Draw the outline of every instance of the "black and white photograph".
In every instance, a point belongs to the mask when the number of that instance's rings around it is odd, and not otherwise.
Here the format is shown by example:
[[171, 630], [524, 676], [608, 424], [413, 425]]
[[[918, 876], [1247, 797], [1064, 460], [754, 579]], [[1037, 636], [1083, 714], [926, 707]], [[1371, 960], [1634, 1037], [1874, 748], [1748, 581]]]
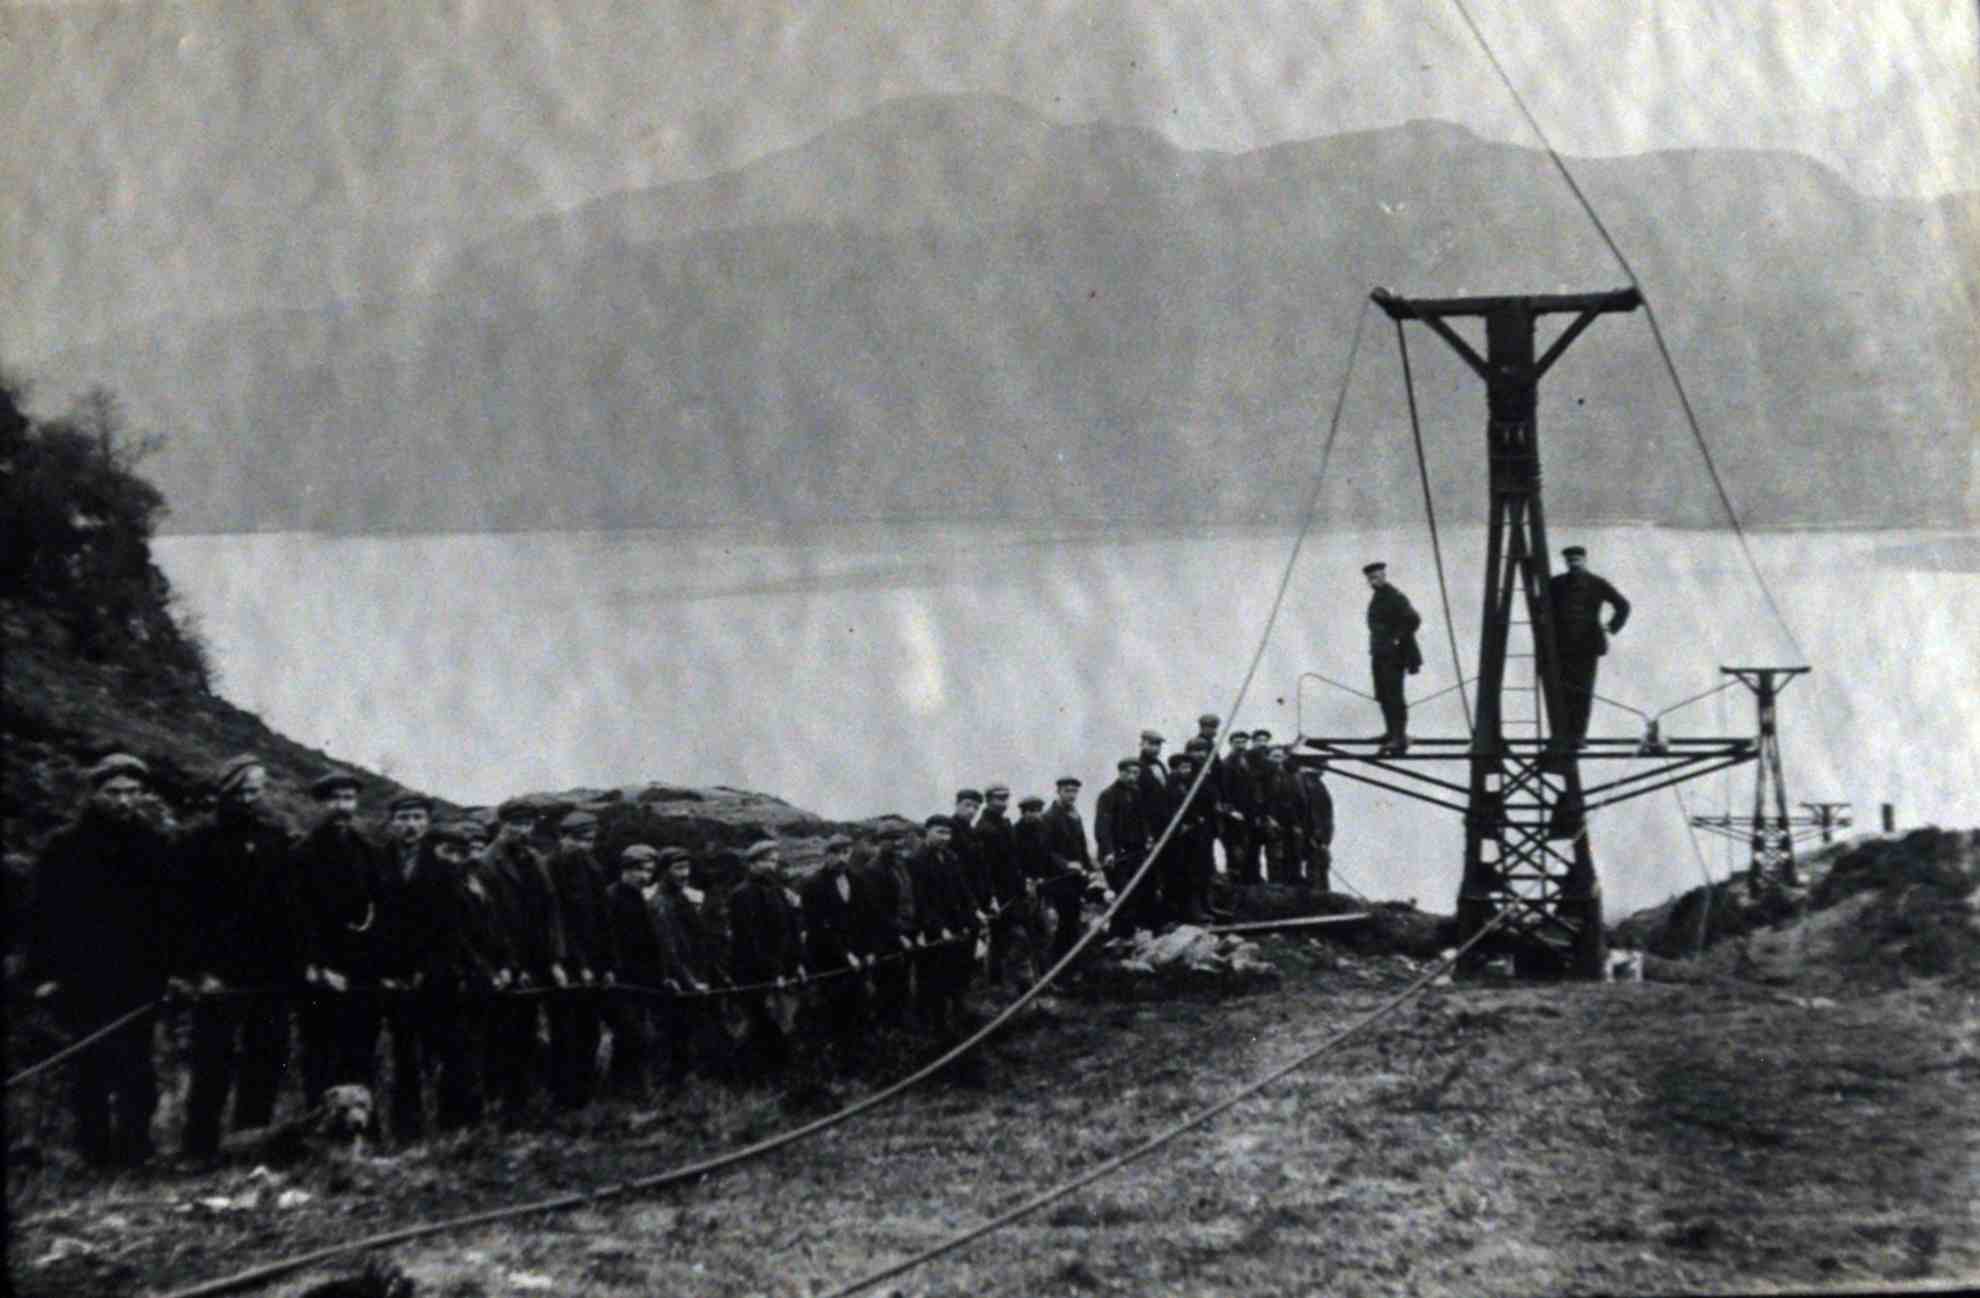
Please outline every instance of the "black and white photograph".
[[789, 3], [718, 0], [0, 0], [0, 821], [4, 821], [6, 1289], [19, 1295], [292, 1298], [1157, 1296], [1954, 1293], [1980, 1286], [1980, 5], [1944, 0], [1656, 0]]

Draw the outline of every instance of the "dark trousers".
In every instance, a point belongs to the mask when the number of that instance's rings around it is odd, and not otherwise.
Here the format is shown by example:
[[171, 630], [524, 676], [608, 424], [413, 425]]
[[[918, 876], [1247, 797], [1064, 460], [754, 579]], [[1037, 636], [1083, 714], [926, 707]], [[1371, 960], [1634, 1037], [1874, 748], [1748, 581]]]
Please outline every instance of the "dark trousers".
[[297, 1008], [306, 1109], [313, 1110], [322, 1104], [325, 1091], [331, 1086], [353, 1084], [372, 1086], [380, 1013], [376, 1000], [364, 991], [340, 992], [315, 987], [303, 993]]
[[790, 1044], [768, 993], [745, 995], [740, 1002], [747, 1024], [747, 1034], [744, 1046], [745, 1072], [755, 1076], [773, 1075], [784, 1070], [790, 1062]]
[[1226, 854], [1226, 867], [1234, 882], [1246, 884], [1262, 883], [1260, 842], [1256, 826], [1248, 820], [1225, 819], [1223, 837]]
[[1082, 896], [1076, 881], [1068, 884], [1055, 885], [1049, 893], [1041, 888], [1041, 900], [1046, 915], [1052, 917], [1053, 931], [1050, 958], [1055, 965], [1076, 944], [1080, 935], [1082, 916]]
[[[149, 1127], [159, 1099], [153, 1048], [155, 1015], [147, 1014], [88, 1047], [73, 1062], [70, 1095], [75, 1116], [79, 1151], [88, 1162], [97, 1166], [134, 1165], [147, 1159], [153, 1151]], [[124, 1006], [103, 1005], [78, 1008], [64, 1015], [65, 1025], [78, 1037], [96, 1030], [150, 997], [141, 993]]]
[[[890, 934], [880, 947], [883, 958], [876, 965], [872, 973], [873, 989], [873, 1013], [879, 1021], [896, 1026], [905, 1026], [912, 999], [912, 963], [900, 947], [897, 939]], [[899, 952], [902, 958], [888, 959], [884, 957]]]
[[1559, 731], [1563, 738], [1578, 742], [1586, 738], [1595, 693], [1597, 674], [1600, 660], [1599, 655], [1562, 651], [1561, 656], [1562, 700], [1565, 714]]
[[1296, 829], [1285, 826], [1269, 826], [1266, 832], [1265, 853], [1271, 880], [1275, 883], [1284, 884], [1300, 882], [1304, 877], [1302, 853], [1304, 845], [1304, 838]]
[[1382, 712], [1385, 728], [1385, 739], [1397, 739], [1406, 736], [1408, 711], [1404, 693], [1405, 667], [1402, 659], [1377, 656], [1370, 658], [1375, 696]]
[[654, 1044], [661, 1057], [656, 1061], [668, 1085], [678, 1085], [684, 1082], [694, 1066], [697, 1043], [707, 1029], [710, 1002], [704, 999], [679, 998], [661, 1004], [653, 1013]]
[[1194, 862], [1187, 836], [1179, 834], [1164, 850], [1158, 861], [1157, 872], [1161, 893], [1158, 918], [1182, 922], [1197, 911]]
[[[1154, 927], [1159, 914], [1161, 874], [1158, 865], [1118, 910], [1110, 927], [1110, 934], [1116, 937], [1131, 937], [1137, 927]], [[1118, 849], [1113, 866], [1106, 871], [1110, 885], [1117, 894], [1124, 892], [1127, 884], [1141, 866], [1147, 854], [1146, 844], [1127, 844]]]
[[[642, 1099], [649, 1093], [651, 1045], [650, 1003], [644, 994], [625, 990], [605, 992], [604, 1015], [612, 1037], [608, 1080], [612, 1091], [621, 1098]], [[642, 986], [656, 985], [660, 979], [640, 980]]]
[[597, 1081], [597, 1054], [603, 1034], [598, 993], [590, 988], [573, 988], [550, 997], [550, 1087], [553, 1100], [563, 1108], [581, 1108], [595, 1096]]
[[541, 1085], [543, 1061], [538, 1029], [544, 999], [536, 994], [496, 997], [489, 1009], [484, 1075], [487, 1097], [499, 1101], [510, 1118], [522, 1114]]
[[222, 1115], [230, 1089], [234, 1094], [233, 1129], [238, 1130], [267, 1126], [272, 1120], [279, 1083], [289, 1060], [289, 1000], [276, 994], [204, 999], [194, 1005], [191, 1017], [191, 1073], [184, 1140], [185, 1153], [206, 1157], [219, 1151]]
[[431, 989], [411, 994], [389, 1014], [394, 1072], [391, 1107], [394, 1139], [402, 1144], [422, 1138], [425, 1130], [424, 1101], [425, 1074], [431, 1072], [435, 1077], [437, 1130], [451, 1131], [480, 1119], [484, 1102], [477, 1063], [485, 1037], [482, 1003], [446, 989]]
[[917, 989], [923, 1019], [930, 1030], [940, 1036], [949, 1034], [960, 1027], [963, 1002], [974, 963], [973, 944], [965, 937], [951, 945], [931, 946], [920, 954], [916, 968]]

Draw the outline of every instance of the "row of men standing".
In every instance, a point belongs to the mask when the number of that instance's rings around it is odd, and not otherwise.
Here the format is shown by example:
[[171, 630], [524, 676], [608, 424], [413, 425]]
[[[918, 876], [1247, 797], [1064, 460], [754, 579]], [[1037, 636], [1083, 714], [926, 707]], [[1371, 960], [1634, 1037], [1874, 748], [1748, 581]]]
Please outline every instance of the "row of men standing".
[[1273, 744], [1270, 730], [1234, 731], [1223, 754], [1217, 752], [1219, 717], [1205, 713], [1183, 751], [1164, 762], [1160, 752], [1167, 740], [1154, 729], [1141, 732], [1139, 753], [1118, 761], [1115, 780], [1096, 800], [1094, 831], [1102, 866], [1116, 890], [1123, 887], [1172, 819], [1177, 826], [1156, 856], [1154, 887], [1141, 889], [1115, 918], [1118, 932], [1170, 922], [1202, 923], [1214, 917], [1215, 842], [1221, 842], [1232, 884], [1289, 883], [1325, 891], [1329, 887], [1335, 811], [1320, 763], [1295, 769], [1287, 747]]

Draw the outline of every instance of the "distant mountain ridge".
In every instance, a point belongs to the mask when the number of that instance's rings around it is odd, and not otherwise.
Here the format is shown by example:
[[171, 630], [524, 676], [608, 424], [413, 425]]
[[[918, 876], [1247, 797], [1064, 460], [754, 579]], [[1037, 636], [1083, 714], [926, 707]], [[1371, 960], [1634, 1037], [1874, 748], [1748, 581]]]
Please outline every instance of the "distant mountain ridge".
[[[1429, 121], [1231, 155], [1182, 151], [1138, 127], [1055, 125], [1008, 99], [962, 96], [903, 99], [733, 173], [609, 198], [509, 229], [464, 251], [421, 296], [215, 320], [158, 322], [33, 367], [44, 388], [103, 381], [173, 443], [150, 466], [182, 530], [615, 528], [710, 522], [900, 517], [1261, 519], [1293, 516], [1303, 501], [1360, 303], [1374, 284], [1425, 294], [1605, 289], [1626, 282], [1542, 155]], [[1744, 520], [1758, 525], [1975, 524], [1980, 394], [1973, 196], [1916, 202], [1865, 198], [1817, 163], [1791, 155], [1717, 150], [1573, 161], [1577, 176], [1639, 270]], [[1560, 519], [1639, 518], [1692, 526], [1724, 520], [1643, 325], [1605, 321], [1574, 347], [1541, 392], [1550, 510]], [[1350, 404], [1328, 515], [1362, 524], [1412, 518], [1422, 509], [1388, 325], [1375, 320]], [[1462, 519], [1482, 510], [1482, 393], [1433, 338], [1411, 337], [1439, 507]]]

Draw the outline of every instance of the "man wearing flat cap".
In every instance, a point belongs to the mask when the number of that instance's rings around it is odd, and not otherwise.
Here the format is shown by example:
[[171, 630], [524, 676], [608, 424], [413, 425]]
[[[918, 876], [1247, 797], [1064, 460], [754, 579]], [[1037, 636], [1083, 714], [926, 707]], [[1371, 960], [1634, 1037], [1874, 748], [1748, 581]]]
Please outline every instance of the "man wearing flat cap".
[[863, 995], [862, 974], [867, 964], [858, 929], [866, 900], [860, 895], [865, 885], [850, 869], [854, 842], [847, 834], [835, 833], [826, 840], [824, 863], [805, 880], [800, 890], [807, 965], [816, 975], [835, 974], [819, 987], [825, 1025], [836, 1048], [849, 1051], [856, 1043]]
[[[803, 976], [802, 925], [799, 909], [791, 904], [782, 876], [781, 848], [775, 840], [756, 841], [744, 854], [745, 875], [729, 898], [731, 973], [737, 986], [783, 982]], [[782, 1007], [771, 1000], [772, 991], [759, 990], [740, 998], [749, 1026], [744, 1058], [747, 1071], [760, 1075], [780, 1073], [789, 1063], [790, 1053]]]
[[1378, 752], [1378, 756], [1399, 756], [1407, 751], [1407, 705], [1404, 693], [1404, 677], [1421, 670], [1423, 659], [1415, 637], [1422, 621], [1404, 593], [1388, 582], [1386, 563], [1372, 561], [1362, 569], [1372, 592], [1366, 616], [1370, 639], [1371, 670], [1375, 694], [1383, 716], [1385, 728]]
[[1008, 818], [1010, 787], [1001, 781], [986, 785], [986, 800], [973, 834], [979, 861], [977, 876], [982, 890], [980, 897], [988, 907], [988, 980], [995, 986], [1004, 982], [1018, 924], [1020, 908], [1025, 899], [1024, 878], [1017, 864], [1013, 827]]
[[652, 1030], [656, 1001], [649, 993], [661, 989], [666, 977], [661, 940], [650, 898], [660, 853], [646, 843], [632, 843], [620, 851], [618, 879], [606, 890], [607, 914], [612, 933], [620, 987], [607, 994], [604, 1010], [611, 1037], [608, 1085], [617, 1098], [642, 1102], [649, 1096]]
[[912, 965], [906, 957], [913, 952], [919, 927], [919, 905], [911, 865], [914, 849], [908, 827], [892, 824], [882, 830], [873, 858], [854, 869], [859, 881], [854, 895], [862, 902], [857, 923], [866, 947], [877, 959], [873, 972], [873, 1014], [880, 1022], [904, 1027], [912, 1002]]
[[918, 907], [919, 936], [927, 944], [915, 966], [922, 1014], [930, 1030], [939, 1038], [947, 1038], [961, 1031], [964, 1002], [974, 965], [973, 937], [978, 933], [982, 904], [970, 888], [951, 847], [953, 818], [932, 815], [924, 822], [925, 839], [911, 866]]
[[[170, 840], [142, 812], [151, 772], [139, 758], [118, 752], [99, 761], [85, 775], [87, 794], [75, 817], [48, 840], [38, 859], [30, 920], [28, 976], [66, 1031], [77, 1038], [163, 997], [170, 971], [168, 956], [171, 941]], [[79, 1153], [94, 1166], [136, 1166], [152, 1156], [150, 1125], [159, 1095], [153, 1052], [155, 1017], [145, 1014], [84, 1050], [69, 1066]]]
[[1168, 778], [1167, 766], [1160, 754], [1166, 739], [1158, 732], [1151, 729], [1145, 729], [1140, 732], [1137, 756], [1138, 770], [1138, 786], [1147, 800], [1159, 800]]
[[[1142, 786], [1145, 769], [1138, 756], [1122, 758], [1117, 764], [1117, 780], [1100, 793], [1096, 801], [1094, 832], [1101, 866], [1110, 885], [1118, 894], [1140, 868], [1159, 825], [1151, 825], [1150, 795]], [[1131, 936], [1137, 923], [1152, 923], [1151, 895], [1156, 889], [1148, 880], [1114, 916], [1113, 936]]]
[[[301, 985], [302, 964], [289, 832], [273, 816], [264, 800], [269, 776], [261, 758], [244, 753], [223, 763], [212, 779], [218, 804], [181, 837], [177, 854], [180, 889], [177, 972], [208, 996], [196, 1002], [191, 1013], [191, 1081], [187, 1100], [184, 1149], [189, 1156], [206, 1158], [218, 1153], [222, 1113], [230, 1090], [235, 1090], [234, 1128], [264, 1127], [272, 1118], [278, 1084], [288, 1059], [290, 997]], [[255, 991], [251, 996], [224, 996], [240, 989]]]
[[306, 1108], [317, 1109], [328, 1086], [354, 1084], [372, 1087], [376, 1048], [381, 1025], [375, 987], [382, 974], [380, 899], [391, 869], [385, 852], [356, 828], [360, 782], [348, 771], [330, 771], [312, 782], [310, 790], [320, 809], [319, 820], [291, 850], [305, 987], [297, 1012]]
[[693, 995], [710, 990], [717, 976], [711, 961], [716, 941], [703, 919], [698, 894], [692, 889], [692, 854], [680, 846], [662, 848], [656, 866], [659, 878], [648, 899], [659, 947], [660, 985], [679, 998], [656, 1006], [653, 1015], [666, 1083], [671, 1089], [683, 1085], [696, 1060], [695, 1043], [705, 1036], [714, 1039], [719, 1034], [719, 1022], [710, 1002]]
[[1220, 833], [1225, 849], [1226, 868], [1234, 884], [1256, 884], [1262, 880], [1259, 870], [1260, 841], [1257, 832], [1257, 775], [1251, 759], [1249, 733], [1239, 728], [1229, 736], [1229, 752], [1222, 760], [1218, 769], [1218, 801], [1220, 816]]
[[1083, 819], [1076, 805], [1083, 785], [1076, 777], [1064, 775], [1055, 782], [1055, 797], [1042, 814], [1048, 851], [1056, 873], [1063, 881], [1047, 898], [1057, 911], [1058, 924], [1055, 930], [1054, 959], [1063, 956], [1078, 939], [1082, 917], [1082, 900], [1093, 877], [1094, 863]]
[[595, 815], [578, 808], [567, 813], [558, 824], [558, 844], [548, 860], [548, 872], [555, 885], [565, 941], [565, 966], [571, 985], [562, 995], [551, 998], [551, 1089], [553, 1101], [567, 1109], [581, 1108], [595, 1097], [597, 1082], [596, 1060], [603, 1030], [600, 989], [610, 983], [615, 963], [605, 895], [607, 885], [593, 852], [599, 830]]
[[[562, 986], [568, 983], [562, 915], [555, 884], [545, 860], [530, 844], [540, 817], [540, 807], [527, 799], [511, 799], [498, 806], [495, 838], [484, 854], [478, 870], [496, 901], [497, 914], [505, 919], [517, 990]], [[545, 1010], [543, 997], [499, 997], [491, 1008], [487, 1074], [490, 1096], [502, 1102], [506, 1122], [518, 1121], [543, 1083], [544, 1065], [538, 1027]]]
[[[1608, 651], [1608, 636], [1621, 632], [1631, 613], [1630, 603], [1609, 581], [1588, 571], [1584, 546], [1569, 546], [1562, 552], [1568, 570], [1549, 579], [1549, 601], [1554, 621], [1556, 646], [1559, 655], [1564, 716], [1556, 732], [1577, 748], [1584, 743], [1595, 696], [1599, 660]], [[1605, 604], [1611, 611], [1605, 627], [1602, 614]]]

